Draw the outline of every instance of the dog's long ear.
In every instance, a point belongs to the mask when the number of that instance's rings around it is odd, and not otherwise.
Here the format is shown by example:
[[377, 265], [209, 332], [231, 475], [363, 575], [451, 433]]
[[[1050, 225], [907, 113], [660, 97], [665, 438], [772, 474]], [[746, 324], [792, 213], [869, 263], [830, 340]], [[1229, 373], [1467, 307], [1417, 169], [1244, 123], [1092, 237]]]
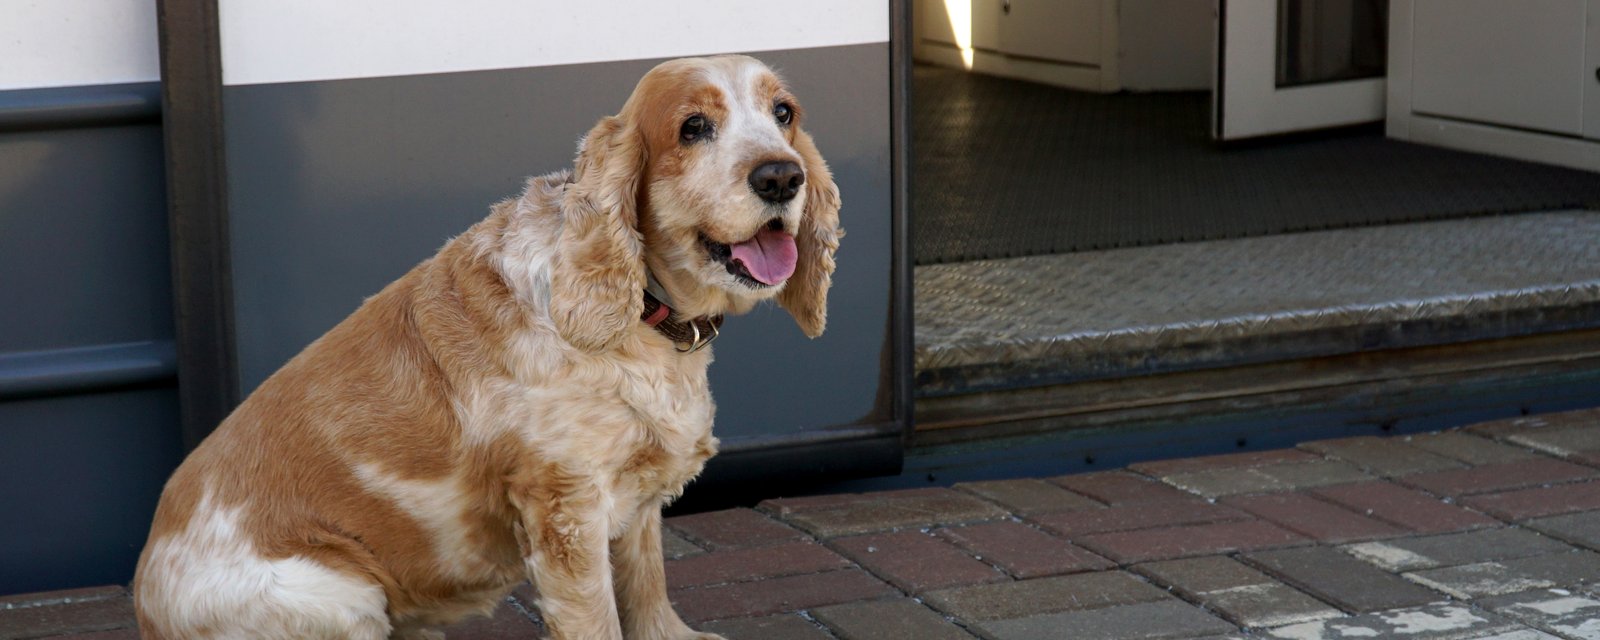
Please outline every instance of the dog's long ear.
[[634, 126], [620, 117], [608, 117], [600, 121], [583, 140], [574, 169], [573, 185], [569, 187], [563, 205], [564, 220], [556, 259], [552, 265], [549, 310], [553, 323], [563, 338], [576, 347], [591, 353], [611, 349], [631, 324], [638, 323], [643, 307], [641, 294], [646, 282], [642, 243], [638, 227], [639, 190], [647, 155], [642, 138]]
[[805, 207], [796, 236], [798, 259], [795, 271], [778, 297], [779, 303], [789, 312], [806, 335], [813, 338], [820, 336], [826, 327], [827, 295], [835, 265], [834, 255], [844, 234], [839, 224], [840, 195], [829, 170], [810, 135], [803, 131], [795, 131], [794, 146], [803, 158], [806, 180]]

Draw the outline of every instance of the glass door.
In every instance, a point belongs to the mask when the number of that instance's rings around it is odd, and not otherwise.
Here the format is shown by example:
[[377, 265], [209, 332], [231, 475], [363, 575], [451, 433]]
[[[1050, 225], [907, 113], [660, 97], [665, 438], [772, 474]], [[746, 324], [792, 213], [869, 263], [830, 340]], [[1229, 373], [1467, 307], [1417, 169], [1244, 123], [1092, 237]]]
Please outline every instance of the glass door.
[[1384, 119], [1387, 56], [1388, 0], [1218, 0], [1215, 88], [1213, 92], [1213, 138], [1231, 140], [1377, 121]]

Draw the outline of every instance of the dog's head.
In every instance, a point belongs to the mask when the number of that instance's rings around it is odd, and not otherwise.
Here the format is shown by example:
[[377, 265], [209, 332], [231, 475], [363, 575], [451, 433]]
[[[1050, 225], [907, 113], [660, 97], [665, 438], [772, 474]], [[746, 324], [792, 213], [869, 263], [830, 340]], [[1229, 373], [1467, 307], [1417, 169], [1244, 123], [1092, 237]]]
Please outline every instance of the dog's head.
[[761, 300], [776, 298], [809, 337], [821, 335], [826, 322], [826, 299], [841, 231], [838, 226], [839, 194], [828, 169], [802, 124], [804, 116], [798, 101], [770, 69], [745, 55], [671, 60], [646, 73], [618, 115], [602, 119], [583, 140], [566, 204], [562, 263], [552, 275], [552, 315], [567, 341], [589, 350], [605, 348], [629, 323], [638, 321], [646, 267], [666, 289], [676, 310], [687, 317], [744, 312]]

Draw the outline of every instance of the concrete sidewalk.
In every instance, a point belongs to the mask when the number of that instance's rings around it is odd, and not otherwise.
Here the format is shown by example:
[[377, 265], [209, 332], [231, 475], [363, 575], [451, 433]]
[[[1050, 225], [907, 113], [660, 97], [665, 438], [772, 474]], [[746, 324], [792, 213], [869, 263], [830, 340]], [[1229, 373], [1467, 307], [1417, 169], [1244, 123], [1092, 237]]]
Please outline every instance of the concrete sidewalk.
[[[1041, 479], [1020, 479], [881, 493], [773, 499], [755, 507], [671, 518], [666, 539], [669, 585], [676, 608], [693, 626], [739, 640], [850, 640], [1230, 638], [1600, 639], [1600, 454], [1600, 409], [1500, 421], [1438, 434], [1309, 442], [1295, 449], [1142, 463], [1125, 470]], [[107, 588], [0, 598], [0, 638], [58, 637], [105, 640], [131, 638], [131, 605], [123, 588]], [[452, 639], [538, 637], [539, 625], [531, 591], [525, 585], [491, 618], [451, 629]]]

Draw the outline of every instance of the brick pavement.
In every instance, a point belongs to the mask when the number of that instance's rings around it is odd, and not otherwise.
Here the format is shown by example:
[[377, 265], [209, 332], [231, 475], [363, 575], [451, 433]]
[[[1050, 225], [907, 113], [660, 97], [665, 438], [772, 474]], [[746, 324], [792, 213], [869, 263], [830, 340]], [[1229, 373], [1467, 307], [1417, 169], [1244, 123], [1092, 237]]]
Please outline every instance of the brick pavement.
[[[670, 598], [691, 625], [738, 640], [1239, 638], [1600, 639], [1600, 409], [1499, 421], [1436, 434], [1385, 438], [1365, 437], [1305, 443], [1294, 449], [1143, 463], [1124, 470], [1048, 478], [962, 483], [954, 487], [767, 500], [756, 507], [670, 518], [665, 531]], [[0, 598], [0, 638], [133, 639], [127, 592], [119, 586]], [[539, 627], [534, 591], [524, 585], [490, 618], [449, 629], [452, 638], [537, 638]]]

